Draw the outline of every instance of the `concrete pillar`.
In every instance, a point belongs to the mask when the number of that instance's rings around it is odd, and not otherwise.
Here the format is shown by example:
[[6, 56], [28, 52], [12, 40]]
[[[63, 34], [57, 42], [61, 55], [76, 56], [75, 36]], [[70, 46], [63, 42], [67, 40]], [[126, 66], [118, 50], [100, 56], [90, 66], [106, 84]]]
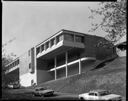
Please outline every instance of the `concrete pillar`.
[[[35, 78], [35, 82], [37, 86], [37, 62], [36, 51], [36, 47], [34, 47], [35, 52], [34, 50], [35, 54], [34, 52], [35, 57], [34, 55], [35, 59], [34, 58], [35, 65], [35, 74], [34, 72]], [[21, 81], [20, 80], [20, 82], [21, 82]]]
[[55, 55], [54, 61], [55, 65], [54, 63], [55, 73], [55, 81], [57, 77], [57, 75], [56, 64], [57, 64], [56, 57]]
[[51, 49], [51, 40], [49, 40], [49, 46]]
[[79, 60], [79, 74], [81, 74], [81, 57]]
[[67, 78], [68, 71], [67, 67], [68, 59], [68, 51], [66, 51], [65, 55], [66, 59], [65, 57], [66, 69], [66, 76]]
[[44, 50], [46, 50], [46, 43], [44, 43]]

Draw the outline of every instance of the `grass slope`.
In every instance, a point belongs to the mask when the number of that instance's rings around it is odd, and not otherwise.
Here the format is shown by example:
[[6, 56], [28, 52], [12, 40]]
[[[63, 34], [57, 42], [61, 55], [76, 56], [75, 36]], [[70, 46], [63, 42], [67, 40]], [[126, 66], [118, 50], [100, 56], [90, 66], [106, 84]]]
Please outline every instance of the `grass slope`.
[[41, 86], [46, 86], [46, 87], [54, 89], [56, 91], [58, 91], [66, 93], [80, 94], [81, 93], [87, 92], [94, 89], [105, 89], [109, 90], [114, 93], [119, 94], [125, 97], [126, 95], [126, 57], [119, 57], [115, 59], [106, 63], [105, 63], [99, 67], [98, 66], [85, 73], [84, 73], [69, 77], [65, 79], [65, 78], [58, 80], [45, 83], [40, 85]]

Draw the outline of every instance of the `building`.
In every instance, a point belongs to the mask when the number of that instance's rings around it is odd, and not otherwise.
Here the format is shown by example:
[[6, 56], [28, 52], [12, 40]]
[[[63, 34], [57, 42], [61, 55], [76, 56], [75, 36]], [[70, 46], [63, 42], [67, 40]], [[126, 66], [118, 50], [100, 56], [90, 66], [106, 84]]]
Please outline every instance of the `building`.
[[[63, 30], [61, 30], [42, 42], [33, 47], [27, 52], [18, 58], [19, 59], [19, 63], [18, 68], [19, 73], [17, 73], [20, 83], [23, 86], [30, 86], [34, 84], [38, 84], [49, 81], [64, 78], [70, 77], [72, 75], [80, 74], [86, 71], [86, 68], [87, 64], [91, 64], [93, 62], [97, 60], [101, 60], [116, 54], [116, 50], [112, 43], [103, 38], [98, 36], [90, 35], [83, 33], [72, 31], [61, 29]], [[10, 74], [12, 72], [9, 68], [10, 72], [6, 72], [6, 74]], [[12, 68], [16, 68], [15, 66], [12, 66]], [[10, 63], [13, 64], [13, 63], [14, 62]]]

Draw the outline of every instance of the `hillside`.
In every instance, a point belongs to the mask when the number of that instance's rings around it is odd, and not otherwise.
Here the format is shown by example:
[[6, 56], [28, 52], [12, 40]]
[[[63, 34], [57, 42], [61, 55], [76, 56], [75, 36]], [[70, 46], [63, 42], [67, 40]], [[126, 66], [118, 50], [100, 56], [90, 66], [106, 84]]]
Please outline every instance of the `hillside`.
[[55, 81], [48, 82], [40, 85], [38, 86], [46, 86], [46, 87], [54, 89], [56, 91], [67, 93], [79, 94], [82, 93], [87, 92], [94, 89], [105, 89], [109, 90], [114, 93], [119, 94], [125, 97], [126, 95], [126, 57], [117, 57], [117, 58], [108, 62], [105, 62], [100, 65], [96, 66], [95, 66], [85, 73], [84, 73], [69, 77], [66, 80], [65, 78]]

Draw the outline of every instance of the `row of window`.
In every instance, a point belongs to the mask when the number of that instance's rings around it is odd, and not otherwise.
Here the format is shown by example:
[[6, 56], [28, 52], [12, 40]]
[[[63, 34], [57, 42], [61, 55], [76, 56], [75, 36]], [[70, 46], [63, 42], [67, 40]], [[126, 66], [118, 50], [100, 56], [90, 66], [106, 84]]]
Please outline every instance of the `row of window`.
[[18, 65], [19, 63], [19, 59], [15, 61], [7, 66], [8, 70], [9, 69]]
[[63, 35], [60, 35], [55, 38], [57, 39], [54, 38], [44, 44], [37, 48], [37, 55], [40, 51], [41, 52], [48, 49], [50, 47], [51, 47], [56, 44], [62, 40], [63, 40]]
[[41, 51], [46, 50], [50, 47], [51, 47], [56, 44], [62, 40], [68, 40], [66, 41], [76, 42], [83, 43], [84, 41], [84, 37], [79, 35], [70, 34], [64, 33], [65, 34], [61, 34], [54, 38], [44, 44], [37, 48], [37, 55], [39, 52], [43, 52]]
[[64, 36], [64, 40], [70, 41], [73, 42], [78, 42], [83, 43], [84, 41], [84, 36], [76, 35], [75, 36], [72, 34], [65, 34]]

